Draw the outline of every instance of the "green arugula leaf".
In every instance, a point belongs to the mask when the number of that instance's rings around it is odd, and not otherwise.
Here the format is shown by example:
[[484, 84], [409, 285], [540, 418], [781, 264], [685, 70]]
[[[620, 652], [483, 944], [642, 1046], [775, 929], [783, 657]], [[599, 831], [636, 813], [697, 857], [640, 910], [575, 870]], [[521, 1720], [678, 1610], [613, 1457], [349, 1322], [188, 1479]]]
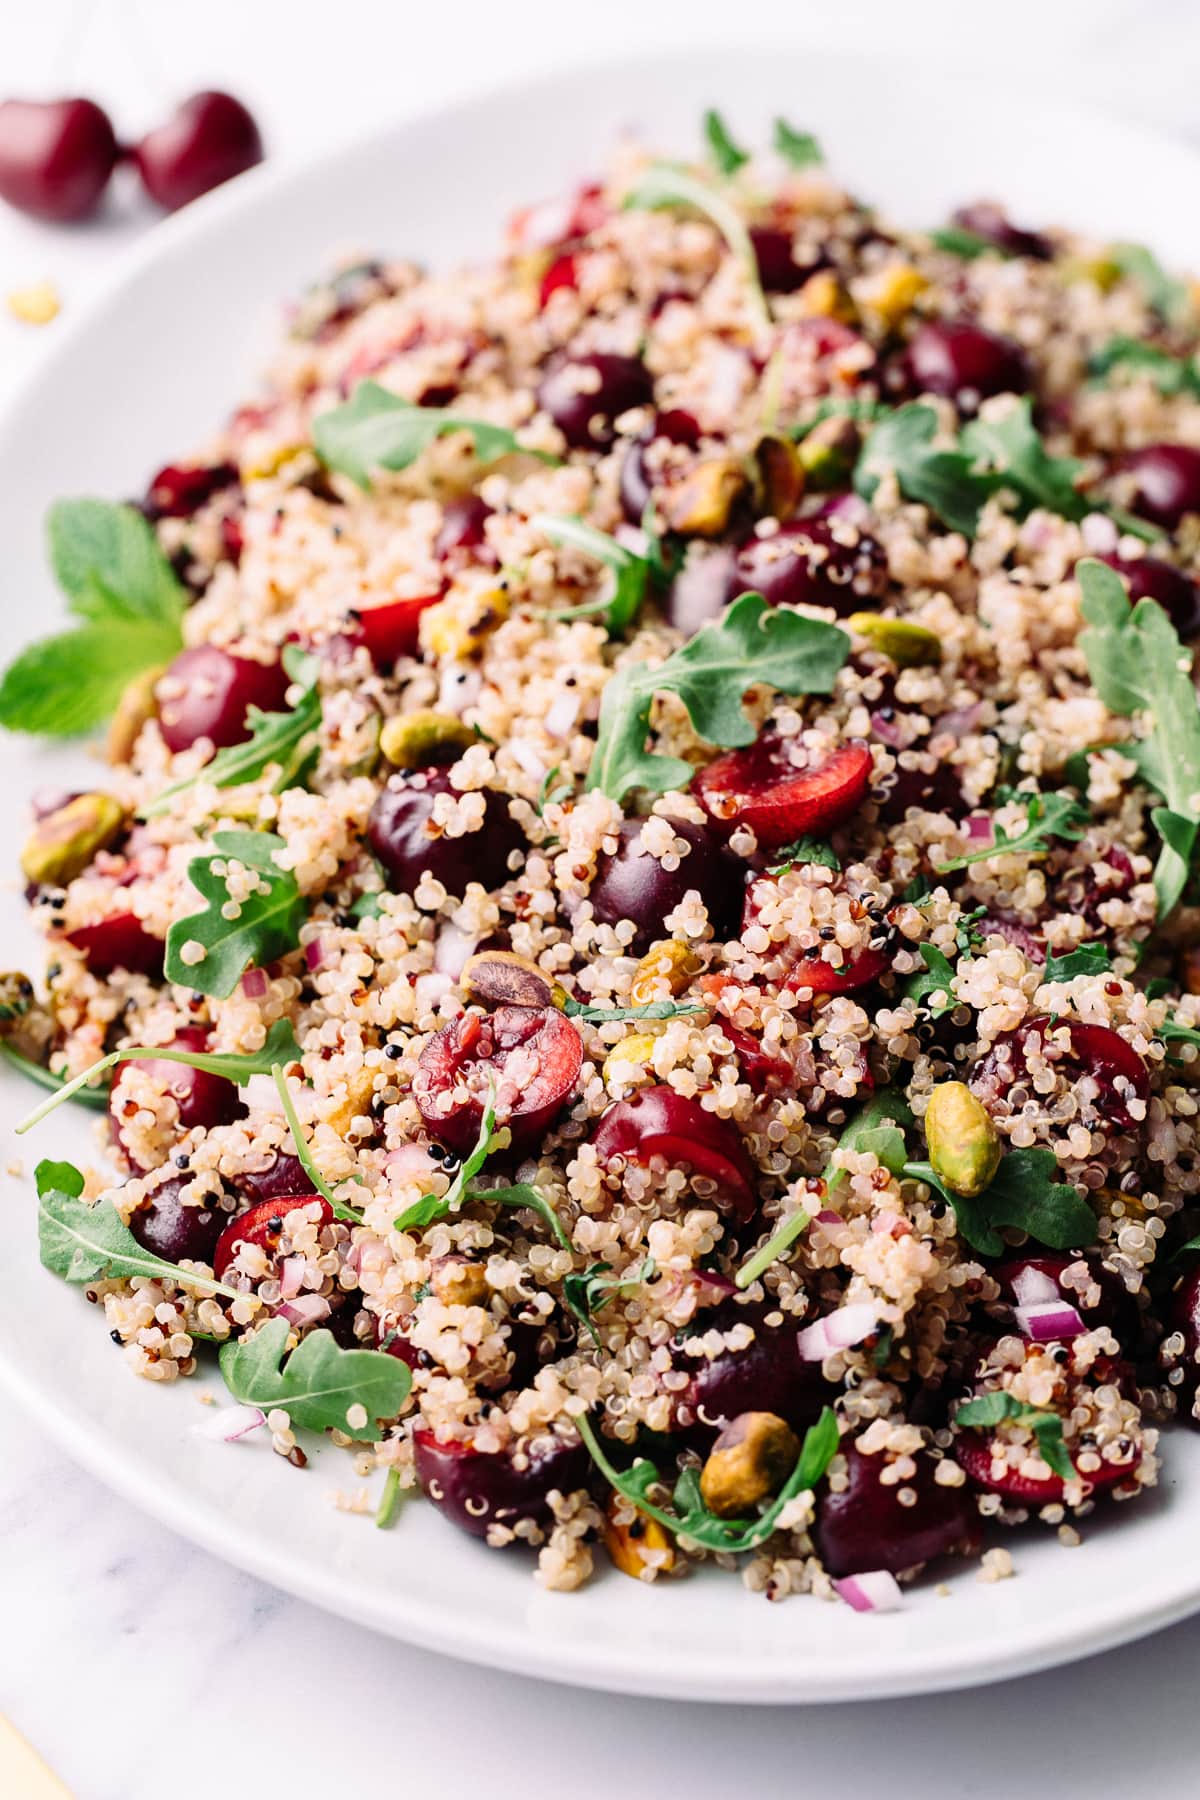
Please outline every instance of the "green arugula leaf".
[[951, 225], [934, 229], [928, 233], [931, 244], [936, 248], [965, 260], [973, 260], [985, 254], [994, 254], [998, 256], [1007, 256], [1011, 254], [993, 241], [963, 227]]
[[772, 148], [794, 168], [803, 168], [823, 164], [824, 156], [819, 142], [812, 134], [796, 130], [781, 117], [777, 117], [774, 122]]
[[839, 1434], [836, 1415], [826, 1406], [816, 1424], [806, 1432], [797, 1464], [781, 1490], [759, 1518], [749, 1521], [718, 1518], [703, 1505], [696, 1470], [684, 1471], [675, 1486], [672, 1511], [650, 1502], [648, 1492], [660, 1483], [657, 1469], [648, 1460], [638, 1459], [629, 1470], [621, 1473], [611, 1464], [585, 1413], [577, 1416], [574, 1422], [593, 1460], [613, 1489], [680, 1539], [708, 1550], [737, 1554], [754, 1549], [770, 1536], [782, 1511], [797, 1495], [815, 1489], [838, 1450]]
[[6, 670], [0, 683], [0, 724], [10, 729], [51, 736], [70, 736], [92, 729], [110, 717], [130, 680], [141, 672], [166, 665], [183, 646], [181, 621], [187, 597], [159, 546], [152, 527], [135, 508], [86, 499], [57, 502], [48, 516], [49, 556], [72, 613], [85, 622], [79, 627], [29, 645]]
[[237, 1290], [144, 1250], [120, 1218], [111, 1201], [102, 1200], [93, 1205], [82, 1199], [84, 1176], [69, 1162], [41, 1161], [36, 1168], [40, 1260], [49, 1271], [76, 1285], [102, 1280], [144, 1277], [231, 1299], [241, 1298]]
[[645, 752], [652, 705], [656, 693], [673, 692], [682, 699], [697, 733], [720, 747], [745, 746], [757, 735], [741, 703], [749, 687], [762, 682], [786, 694], [831, 693], [850, 648], [850, 638], [841, 628], [768, 606], [760, 595], [748, 593], [735, 600], [720, 618], [706, 625], [655, 669], [629, 663], [612, 674], [603, 693], [598, 736], [588, 777], [588, 789], [599, 789], [619, 802], [633, 786], [659, 792], [688, 783], [693, 773], [692, 765], [679, 759]]
[[482, 1170], [496, 1135], [494, 1093], [490, 1092], [484, 1106], [479, 1133], [475, 1145], [461, 1164], [445, 1196], [426, 1194], [392, 1222], [395, 1230], [403, 1232], [417, 1232], [438, 1220], [457, 1213], [467, 1204], [477, 1202], [531, 1209], [543, 1218], [563, 1248], [572, 1250], [571, 1241], [549, 1201], [535, 1186], [525, 1183], [488, 1189], [475, 1186], [472, 1179]]
[[[484, 463], [523, 449], [512, 430], [442, 409], [419, 406], [398, 396], [372, 380], [361, 381], [347, 402], [317, 416], [313, 423], [313, 443], [318, 456], [329, 467], [347, 475], [361, 488], [369, 490], [373, 470], [380, 468], [395, 472], [405, 470], [439, 437], [458, 430], [471, 434], [478, 460]], [[558, 460], [542, 452], [525, 452], [551, 464]]]
[[1096, 1219], [1089, 1205], [1071, 1185], [1057, 1179], [1058, 1163], [1052, 1150], [1020, 1148], [1006, 1151], [993, 1182], [981, 1195], [970, 1199], [952, 1192], [942, 1183], [928, 1162], [906, 1163], [903, 1173], [930, 1186], [954, 1209], [958, 1233], [975, 1251], [988, 1256], [1000, 1255], [1005, 1247], [997, 1228], [1010, 1227], [1021, 1229], [1041, 1243], [1056, 1249], [1074, 1249], [1095, 1240]]
[[610, 636], [620, 636], [637, 616], [656, 566], [652, 557], [639, 555], [577, 517], [537, 514], [530, 521], [531, 527], [540, 530], [555, 543], [581, 551], [606, 565], [614, 573], [611, 591], [604, 596], [555, 615], [560, 621], [602, 613]]
[[1082, 609], [1087, 625], [1077, 640], [1086, 657], [1091, 680], [1106, 708], [1123, 716], [1143, 712], [1148, 722], [1149, 760], [1139, 759], [1140, 772], [1158, 788], [1167, 806], [1154, 809], [1151, 818], [1163, 841], [1154, 874], [1160, 924], [1179, 900], [1187, 883], [1200, 822], [1196, 799], [1200, 792], [1200, 708], [1189, 670], [1190, 658], [1165, 610], [1148, 597], [1132, 605], [1121, 577], [1104, 563], [1086, 558], [1075, 568], [1083, 594]]
[[758, 325], [765, 331], [771, 324], [769, 309], [762, 289], [755, 252], [745, 223], [736, 206], [714, 187], [679, 165], [661, 161], [646, 168], [621, 203], [625, 209], [654, 210], [685, 208], [697, 211], [707, 218], [724, 238], [730, 250], [742, 266], [752, 312]]
[[[271, 1072], [292, 1138], [297, 1158], [317, 1193], [325, 1199], [338, 1219], [351, 1224], [362, 1224], [362, 1214], [341, 1201], [329, 1186], [316, 1164], [293, 1102], [282, 1062], [277, 1061]], [[298, 1049], [295, 1057], [285, 1060], [298, 1060]]]
[[[954, 995], [952, 984], [955, 969], [943, 952], [935, 945], [924, 941], [918, 948], [926, 969], [909, 976], [901, 985], [900, 992], [903, 998], [910, 1003], [925, 1009], [931, 1018], [939, 1018], [953, 1011], [959, 1003]], [[936, 1001], [934, 996], [940, 994], [946, 997]]]
[[720, 113], [710, 107], [703, 116], [703, 131], [710, 159], [720, 174], [727, 176], [734, 174], [750, 160], [750, 155], [734, 141]]
[[314, 749], [323, 711], [317, 687], [319, 663], [316, 657], [290, 644], [282, 652], [286, 672], [304, 690], [294, 709], [269, 714], [252, 705], [246, 715], [251, 734], [246, 741], [221, 749], [197, 773], [168, 787], [137, 814], [143, 821], [165, 813], [176, 796], [204, 782], [221, 788], [241, 785], [259, 777], [269, 765], [277, 765], [281, 773], [273, 791], [282, 792], [286, 786], [301, 785], [298, 779], [310, 749]]
[[974, 458], [960, 450], [934, 448], [933, 440], [938, 430], [937, 415], [931, 406], [916, 402], [904, 405], [880, 421], [868, 435], [855, 470], [854, 485], [859, 495], [871, 501], [882, 476], [894, 472], [903, 497], [924, 505], [949, 528], [972, 538], [977, 533], [980, 511], [995, 484], [972, 468]]
[[788, 428], [789, 435], [796, 441], [802, 441], [819, 425], [832, 418], [846, 418], [858, 422], [872, 422], [892, 415], [893, 409], [883, 402], [853, 397], [833, 397], [824, 399], [817, 403], [810, 416], [803, 421]]
[[1032, 420], [1032, 399], [1024, 395], [1001, 417], [976, 418], [961, 432], [961, 447], [977, 465], [984, 465], [992, 475], [992, 484], [1016, 491], [1020, 517], [1039, 506], [1068, 520], [1078, 520], [1096, 509], [1095, 502], [1081, 495], [1075, 484], [1085, 465], [1073, 458], [1053, 457], [1047, 452]]
[[1139, 286], [1148, 305], [1169, 323], [1181, 323], [1190, 319], [1193, 309], [1189, 289], [1185, 282], [1168, 274], [1149, 249], [1136, 243], [1120, 242], [1109, 246], [1107, 254], [1110, 261]]
[[995, 827], [993, 843], [947, 862], [933, 865], [942, 874], [965, 868], [1002, 854], [1019, 852], [1037, 856], [1048, 854], [1053, 840], [1079, 841], [1091, 820], [1086, 805], [1063, 790], [1044, 795], [1022, 791], [1012, 797], [1026, 802], [1026, 824], [1019, 833], [1010, 836], [1003, 826]]
[[[1192, 1045], [1200, 1047], [1200, 1030], [1188, 1026], [1175, 1019], [1167, 1018], [1158, 1029], [1157, 1035], [1168, 1043], [1174, 1042]], [[1154, 984], [1147, 984], [1147, 998], [1155, 997], [1150, 990]]]
[[[838, 1150], [869, 1151], [894, 1173], [898, 1173], [904, 1162], [905, 1150], [903, 1131], [913, 1123], [913, 1114], [901, 1094], [885, 1089], [873, 1096], [845, 1126], [838, 1140]], [[735, 1284], [740, 1289], [746, 1289], [775, 1262], [783, 1257], [811, 1223], [810, 1214], [802, 1207], [789, 1214], [765, 1245], [751, 1256], [736, 1273]], [[841, 1178], [842, 1171], [831, 1160], [823, 1175], [827, 1193], [831, 1192]]]
[[639, 1269], [631, 1275], [613, 1277], [611, 1264], [601, 1261], [590, 1264], [586, 1270], [566, 1275], [563, 1284], [563, 1297], [567, 1308], [588, 1331], [599, 1349], [601, 1341], [593, 1323], [594, 1317], [618, 1294], [632, 1291], [654, 1278], [657, 1273], [657, 1266], [653, 1257], [648, 1256]]
[[623, 1021], [656, 1021], [708, 1012], [709, 1008], [703, 1005], [681, 1003], [673, 1000], [658, 1001], [636, 1005], [611, 1007], [595, 1006], [583, 1003], [568, 995], [564, 1001], [561, 1009], [566, 1016], [593, 1023], [603, 1023]]
[[392, 1466], [387, 1472], [380, 1501], [374, 1517], [375, 1527], [381, 1529], [387, 1529], [391, 1524], [400, 1497], [400, 1472], [396, 1466]]
[[69, 1081], [53, 1080], [55, 1092], [15, 1127], [17, 1135], [23, 1134], [43, 1120], [64, 1101], [79, 1098], [89, 1104], [107, 1105], [107, 1090], [89, 1086], [97, 1077], [126, 1061], [144, 1059], [181, 1063], [227, 1079], [242, 1087], [254, 1075], [271, 1072], [276, 1063], [300, 1060], [301, 1053], [290, 1021], [280, 1020], [272, 1024], [261, 1051], [247, 1053], [195, 1052], [166, 1047], [130, 1046], [111, 1052]]
[[[219, 1354], [221, 1375], [233, 1399], [267, 1412], [276, 1408], [286, 1409], [293, 1424], [318, 1432], [335, 1428], [356, 1442], [377, 1442], [382, 1435], [379, 1422], [397, 1418], [411, 1390], [411, 1372], [401, 1360], [378, 1350], [340, 1348], [328, 1329], [311, 1331], [283, 1361], [290, 1331], [287, 1320], [274, 1317], [249, 1338], [224, 1343]], [[355, 1406], [364, 1407], [367, 1417], [365, 1424], [351, 1424], [348, 1415]]]
[[[35, 1084], [58, 1096], [67, 1085], [69, 1078], [65, 1075], [55, 1073], [46, 1066], [27, 1057], [8, 1041], [0, 1039], [0, 1054], [13, 1068]], [[93, 1110], [106, 1111], [108, 1103], [107, 1089], [84, 1087], [67, 1097]]]
[[783, 874], [796, 865], [817, 865], [840, 872], [842, 866], [840, 860], [830, 845], [813, 836], [804, 836], [776, 852], [778, 860], [767, 866], [771, 874]]
[[[247, 967], [264, 965], [294, 950], [309, 905], [293, 876], [277, 867], [273, 856], [286, 847], [284, 839], [266, 832], [228, 831], [213, 835], [214, 851], [191, 860], [187, 878], [209, 904], [202, 911], [171, 922], [166, 941], [165, 973], [167, 980], [220, 999], [230, 996]], [[234, 918], [225, 918], [223, 909], [230, 904], [225, 867], [233, 859], [259, 876], [258, 890], [240, 904]], [[202, 945], [206, 954], [199, 963], [188, 963], [181, 954], [185, 945], [193, 941]]]
[[1117, 370], [1147, 376], [1163, 396], [1172, 397], [1181, 395], [1200, 396], [1200, 368], [1194, 355], [1176, 356], [1163, 349], [1135, 338], [1117, 335], [1095, 352], [1089, 360], [1089, 369], [1096, 378], [1103, 379]]
[[1106, 946], [1100, 943], [1085, 943], [1060, 957], [1054, 954], [1047, 955], [1043, 977], [1044, 982], [1068, 981], [1080, 975], [1093, 976], [1109, 972], [1112, 966], [1109, 952]]
[[1028, 1425], [1034, 1433], [1042, 1459], [1063, 1482], [1075, 1479], [1076, 1473], [1064, 1443], [1062, 1418], [1057, 1413], [1030, 1408], [1005, 1391], [996, 1390], [960, 1405], [955, 1414], [955, 1423], [969, 1427], [994, 1426], [1007, 1421]]
[[978, 922], [986, 917], [987, 909], [983, 904], [962, 914], [956, 924], [955, 932], [956, 944], [961, 957], [970, 957], [983, 948], [984, 937]]

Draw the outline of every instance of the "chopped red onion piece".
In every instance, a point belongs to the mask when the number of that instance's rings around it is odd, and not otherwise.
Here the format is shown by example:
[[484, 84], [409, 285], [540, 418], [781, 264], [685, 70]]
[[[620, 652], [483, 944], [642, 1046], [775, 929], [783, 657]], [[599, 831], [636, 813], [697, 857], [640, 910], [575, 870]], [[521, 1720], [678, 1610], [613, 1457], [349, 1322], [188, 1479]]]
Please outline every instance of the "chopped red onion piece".
[[321, 937], [319, 935], [309, 941], [305, 948], [306, 967], [311, 971], [317, 970], [325, 959]]
[[878, 1329], [879, 1316], [876, 1308], [868, 1303], [857, 1303], [845, 1306], [805, 1327], [798, 1334], [798, 1350], [802, 1361], [820, 1362], [836, 1351], [851, 1348], [870, 1336]]
[[290, 1301], [285, 1301], [276, 1308], [277, 1314], [285, 1318], [291, 1324], [300, 1327], [319, 1323], [329, 1317], [331, 1309], [328, 1301], [321, 1296], [309, 1294]]
[[243, 975], [241, 983], [243, 995], [250, 999], [260, 999], [267, 994], [269, 987], [269, 978], [265, 969], [259, 968], [251, 968]]
[[903, 1594], [893, 1574], [886, 1570], [875, 1570], [835, 1579], [833, 1585], [839, 1596], [857, 1612], [890, 1611], [902, 1609], [905, 1603]]
[[305, 1258], [295, 1254], [284, 1259], [280, 1274], [280, 1298], [286, 1302], [293, 1299], [301, 1292], [305, 1267]]
[[1062, 1299], [1057, 1301], [1015, 1308], [1015, 1317], [1023, 1335], [1035, 1342], [1049, 1342], [1073, 1337], [1084, 1330], [1084, 1323], [1078, 1311]]
[[206, 1418], [193, 1427], [194, 1434], [214, 1442], [233, 1442], [255, 1431], [265, 1424], [266, 1414], [256, 1406], [235, 1404], [213, 1409]]
[[873, 711], [870, 716], [872, 735], [880, 741], [892, 748], [900, 748], [902, 741], [901, 729], [895, 720], [886, 718], [881, 711]]
[[825, 1208], [814, 1214], [814, 1222], [827, 1225], [839, 1224], [843, 1222], [841, 1215], [832, 1209]]
[[475, 949], [478, 939], [468, 935], [452, 923], [446, 922], [438, 933], [434, 949], [434, 970], [457, 981], [468, 959]]
[[992, 818], [985, 814], [972, 814], [965, 822], [965, 829], [968, 840], [977, 845], [991, 842], [994, 836]]

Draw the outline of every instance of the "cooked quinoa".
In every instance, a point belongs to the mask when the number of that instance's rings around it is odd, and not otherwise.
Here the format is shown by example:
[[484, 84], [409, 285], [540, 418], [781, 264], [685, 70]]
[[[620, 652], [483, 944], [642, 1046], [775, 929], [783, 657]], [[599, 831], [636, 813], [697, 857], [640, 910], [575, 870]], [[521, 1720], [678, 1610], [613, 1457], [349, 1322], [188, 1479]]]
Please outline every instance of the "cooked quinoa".
[[[765, 154], [687, 180], [629, 149], [604, 181], [518, 215], [494, 261], [446, 275], [395, 262], [356, 263], [301, 297], [262, 389], [198, 457], [159, 473], [140, 509], [186, 598], [180, 655], [129, 683], [95, 795], [43, 797], [23, 863], [50, 952], [43, 1000], [8, 978], [6, 1046], [57, 1076], [78, 1076], [114, 1049], [146, 1049], [111, 1072], [102, 1172], [82, 1187], [165, 1266], [132, 1275], [101, 1259], [80, 1278], [132, 1372], [160, 1382], [207, 1372], [234, 1347], [286, 1321], [285, 1351], [318, 1334], [412, 1379], [396, 1416], [352, 1399], [332, 1432], [350, 1456], [339, 1506], [357, 1512], [415, 1486], [489, 1547], [534, 1546], [540, 1582], [569, 1590], [606, 1562], [646, 1582], [712, 1559], [773, 1600], [798, 1591], [884, 1604], [872, 1582], [965, 1551], [988, 1581], [1014, 1571], [999, 1533], [1037, 1523], [1074, 1545], [1086, 1516], [1155, 1484], [1161, 1425], [1196, 1410], [1200, 1296], [1185, 1254], [1196, 1211], [1200, 913], [1186, 866], [1170, 890], [1157, 808], [1194, 821], [1200, 796], [1172, 793], [1165, 705], [1117, 701], [1082, 633], [1080, 560], [1170, 619], [1184, 645], [1200, 626], [1200, 393], [1192, 296], [1141, 252], [1021, 229], [981, 204], [941, 235], [896, 232], [804, 156]], [[735, 616], [751, 661], [722, 673], [724, 730], [674, 678], [682, 645], [710, 645]], [[262, 740], [262, 714], [312, 721], [283, 754], [230, 776], [232, 746]], [[303, 1467], [296, 1406], [266, 1404], [241, 1423]], [[609, 754], [639, 679], [648, 695], [620, 773]], [[241, 1083], [153, 1050], [250, 1060]]]

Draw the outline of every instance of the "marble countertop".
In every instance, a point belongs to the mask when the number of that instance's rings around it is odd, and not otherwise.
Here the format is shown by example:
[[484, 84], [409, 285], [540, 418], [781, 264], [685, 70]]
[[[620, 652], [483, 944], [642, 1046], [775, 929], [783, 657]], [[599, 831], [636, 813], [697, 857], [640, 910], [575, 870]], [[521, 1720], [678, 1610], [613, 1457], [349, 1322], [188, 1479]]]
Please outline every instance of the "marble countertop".
[[[1052, 1787], [1057, 1798], [1153, 1790], [1157, 1800], [1196, 1794], [1200, 1733], [1194, 1671], [1200, 1659], [1200, 1619], [1066, 1670], [947, 1697], [808, 1710], [716, 1708], [588, 1694], [453, 1663], [373, 1636], [234, 1571], [133, 1510], [73, 1465], [31, 1422], [0, 1401], [0, 1621], [0, 1707], [79, 1800], [148, 1800], [197, 1781], [196, 1760], [211, 1755], [216, 1780], [243, 1794], [265, 1785], [299, 1799], [339, 1791], [351, 1771], [369, 1792], [461, 1793], [477, 1785], [498, 1800], [554, 1784], [585, 1800], [626, 1787], [700, 1800], [829, 1790], [843, 1796], [1010, 1796], [1015, 1785]], [[599, 50], [596, 11], [531, 0], [509, 10], [462, 0], [452, 14], [379, 0], [292, 0], [288, 7], [208, 0], [202, 10], [113, 0], [49, 0], [5, 19], [4, 91], [85, 90], [111, 103], [129, 133], [196, 86], [228, 84], [256, 106], [278, 153], [311, 152], [376, 117], [532, 68], [577, 61]], [[963, 67], [987, 66], [1014, 91], [1014, 131], [1028, 80], [1185, 132], [1200, 133], [1200, 10], [1184, 0], [1012, 0], [1001, 13], [945, 0], [847, 0], [825, 13], [743, 0], [736, 14], [741, 41], [784, 38], [941, 56]], [[63, 234], [0, 215], [0, 291], [51, 277], [72, 309], [151, 219], [131, 204], [105, 225]], [[713, 0], [609, 0], [605, 37], [613, 53], [678, 41], [729, 41], [729, 9]], [[0, 314], [0, 391], [53, 345], [53, 327], [38, 333]]]

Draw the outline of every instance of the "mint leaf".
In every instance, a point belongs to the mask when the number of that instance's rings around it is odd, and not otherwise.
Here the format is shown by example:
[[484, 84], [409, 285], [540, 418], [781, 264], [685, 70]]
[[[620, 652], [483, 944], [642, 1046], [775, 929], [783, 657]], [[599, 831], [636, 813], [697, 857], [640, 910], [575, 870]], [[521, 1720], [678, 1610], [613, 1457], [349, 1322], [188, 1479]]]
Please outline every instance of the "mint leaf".
[[1142, 374], [1148, 376], [1162, 395], [1172, 397], [1181, 395], [1200, 396], [1200, 368], [1194, 355], [1177, 356], [1144, 341], [1124, 336], [1116, 336], [1094, 353], [1089, 360], [1089, 369], [1094, 376], [1103, 379], [1115, 371], [1126, 370], [1135, 375]]
[[[943, 952], [935, 945], [925, 942], [918, 947], [926, 969], [910, 976], [901, 984], [900, 993], [905, 1000], [925, 1009], [931, 1018], [938, 1018], [953, 1011], [958, 1003], [953, 992], [952, 984], [955, 969]], [[934, 999], [939, 994], [945, 998]]]
[[661, 161], [644, 170], [622, 202], [625, 209], [658, 210], [684, 208], [699, 212], [712, 223], [742, 266], [752, 312], [761, 328], [768, 329], [771, 322], [759, 275], [756, 255], [745, 222], [736, 207], [718, 190], [681, 166]]
[[818, 140], [812, 134], [796, 130], [781, 118], [775, 118], [772, 145], [776, 152], [795, 168], [802, 168], [823, 164], [824, 156]]
[[776, 852], [778, 860], [769, 865], [769, 872], [773, 874], [785, 873], [796, 864], [823, 866], [839, 872], [842, 866], [840, 860], [830, 845], [812, 836], [804, 836]]
[[73, 613], [89, 621], [106, 623], [137, 622], [177, 628], [187, 604], [187, 595], [160, 546], [152, 526], [133, 506], [86, 498], [58, 501], [51, 507], [47, 521], [49, 553], [54, 573]]
[[[268, 1412], [275, 1408], [286, 1408], [293, 1425], [319, 1432], [334, 1428], [357, 1442], [375, 1442], [383, 1435], [378, 1422], [397, 1418], [411, 1390], [411, 1372], [401, 1360], [378, 1350], [340, 1348], [328, 1329], [310, 1332], [283, 1361], [291, 1327], [285, 1319], [273, 1318], [248, 1339], [225, 1343], [219, 1354], [221, 1374], [233, 1399]], [[351, 1424], [348, 1414], [356, 1405], [366, 1409], [366, 1424]]]
[[1056, 791], [1046, 795], [1021, 791], [1012, 797], [1026, 802], [1026, 823], [1020, 832], [1010, 836], [1003, 826], [994, 827], [993, 843], [945, 863], [933, 865], [940, 874], [962, 869], [1001, 854], [1018, 852], [1038, 856], [1047, 854], [1054, 839], [1076, 841], [1082, 837], [1090, 818], [1087, 808], [1081, 801], [1066, 792]]
[[618, 637], [633, 621], [641, 607], [655, 564], [650, 557], [639, 555], [577, 517], [536, 514], [529, 523], [559, 545], [579, 550], [606, 565], [612, 572], [614, 578], [610, 592], [603, 598], [578, 606], [555, 616], [564, 620], [603, 612], [608, 633]]
[[995, 1426], [1006, 1421], [1028, 1425], [1033, 1430], [1042, 1459], [1062, 1481], [1074, 1480], [1076, 1472], [1065, 1447], [1062, 1418], [1057, 1413], [1030, 1408], [1005, 1391], [997, 1390], [964, 1403], [956, 1409], [955, 1424], [971, 1427]]
[[992, 484], [1016, 491], [1020, 516], [1039, 506], [1068, 520], [1077, 520], [1096, 509], [1094, 503], [1079, 493], [1075, 484], [1085, 465], [1075, 459], [1054, 457], [1047, 452], [1032, 420], [1032, 400], [1024, 395], [1001, 417], [976, 418], [961, 433], [962, 448], [975, 462], [988, 468], [994, 478]]
[[[166, 941], [165, 972], [167, 980], [220, 999], [230, 996], [247, 967], [265, 965], [295, 949], [308, 906], [293, 875], [278, 868], [272, 858], [287, 846], [282, 838], [269, 833], [228, 831], [213, 835], [214, 853], [195, 858], [188, 866], [188, 878], [208, 904], [202, 911], [171, 922]], [[225, 865], [234, 859], [258, 876], [257, 890], [239, 904], [235, 917], [225, 918], [223, 909], [230, 904]], [[194, 941], [204, 947], [205, 955], [198, 963], [183, 960], [183, 946]]]
[[708, 109], [703, 116], [703, 130], [710, 158], [719, 173], [727, 176], [735, 173], [750, 160], [749, 153], [740, 147], [731, 136], [721, 115], [714, 109]]
[[1169, 323], [1181, 323], [1191, 318], [1192, 304], [1187, 283], [1168, 274], [1149, 249], [1136, 243], [1122, 242], [1109, 246], [1108, 259], [1139, 286], [1148, 305]]
[[75, 1285], [110, 1279], [150, 1278], [237, 1300], [238, 1290], [145, 1251], [120, 1218], [110, 1200], [90, 1204], [82, 1199], [84, 1176], [68, 1162], [41, 1161], [36, 1168], [40, 1260], [49, 1271]]
[[961, 451], [935, 448], [933, 443], [938, 427], [937, 415], [931, 406], [910, 402], [881, 420], [868, 435], [853, 476], [856, 492], [871, 501], [882, 475], [894, 473], [904, 499], [924, 505], [949, 528], [972, 538], [977, 533], [981, 508], [992, 490], [993, 483], [973, 470], [973, 457]]
[[1066, 981], [1081, 975], [1092, 976], [1109, 972], [1112, 966], [1109, 951], [1105, 945], [1098, 943], [1083, 944], [1061, 957], [1053, 954], [1047, 956], [1043, 977], [1044, 982]]
[[703, 1506], [697, 1471], [688, 1469], [678, 1478], [673, 1495], [674, 1511], [652, 1504], [647, 1493], [661, 1483], [658, 1471], [648, 1460], [638, 1459], [628, 1471], [619, 1472], [609, 1460], [586, 1415], [576, 1416], [575, 1425], [599, 1470], [617, 1492], [680, 1539], [713, 1551], [734, 1555], [754, 1549], [773, 1533], [779, 1516], [794, 1497], [817, 1487], [838, 1449], [839, 1430], [835, 1414], [827, 1405], [816, 1423], [806, 1431], [797, 1465], [780, 1491], [759, 1518], [750, 1521], [719, 1518]]
[[288, 675], [304, 689], [293, 710], [269, 714], [251, 705], [245, 718], [251, 733], [245, 741], [219, 750], [196, 774], [171, 785], [138, 813], [143, 821], [163, 814], [175, 797], [202, 782], [223, 788], [240, 785], [258, 778], [268, 766], [277, 765], [280, 771], [274, 792], [296, 784], [309, 751], [314, 749], [323, 711], [317, 690], [318, 658], [291, 645], [284, 648], [283, 659]]
[[660, 792], [688, 782], [693, 766], [679, 759], [645, 752], [654, 694], [671, 691], [682, 699], [697, 733], [722, 748], [752, 743], [757, 733], [742, 707], [743, 695], [758, 682], [787, 694], [832, 693], [838, 672], [849, 654], [850, 638], [840, 628], [782, 609], [769, 608], [760, 595], [745, 593], [719, 619], [707, 624], [656, 668], [629, 664], [613, 673], [604, 689], [597, 740], [587, 784], [619, 802], [633, 786]]
[[[410, 466], [437, 438], [457, 430], [471, 434], [478, 459], [486, 463], [522, 448], [512, 430], [437, 408], [422, 407], [401, 398], [372, 380], [360, 381], [347, 403], [318, 415], [313, 423], [313, 444], [318, 455], [327, 466], [347, 475], [361, 488], [369, 489], [374, 469], [400, 471]], [[527, 452], [548, 463], [557, 460], [541, 452]]]
[[1144, 714], [1148, 725], [1147, 750], [1137, 759], [1143, 778], [1158, 788], [1167, 805], [1153, 810], [1151, 818], [1163, 841], [1154, 874], [1160, 924], [1182, 896], [1187, 882], [1200, 821], [1196, 798], [1200, 793], [1200, 710], [1190, 673], [1190, 658], [1165, 610], [1148, 597], [1132, 605], [1121, 577], [1104, 563], [1086, 558], [1075, 568], [1082, 591], [1082, 612], [1088, 624], [1077, 640], [1086, 657], [1091, 680], [1106, 708], [1121, 715]]

